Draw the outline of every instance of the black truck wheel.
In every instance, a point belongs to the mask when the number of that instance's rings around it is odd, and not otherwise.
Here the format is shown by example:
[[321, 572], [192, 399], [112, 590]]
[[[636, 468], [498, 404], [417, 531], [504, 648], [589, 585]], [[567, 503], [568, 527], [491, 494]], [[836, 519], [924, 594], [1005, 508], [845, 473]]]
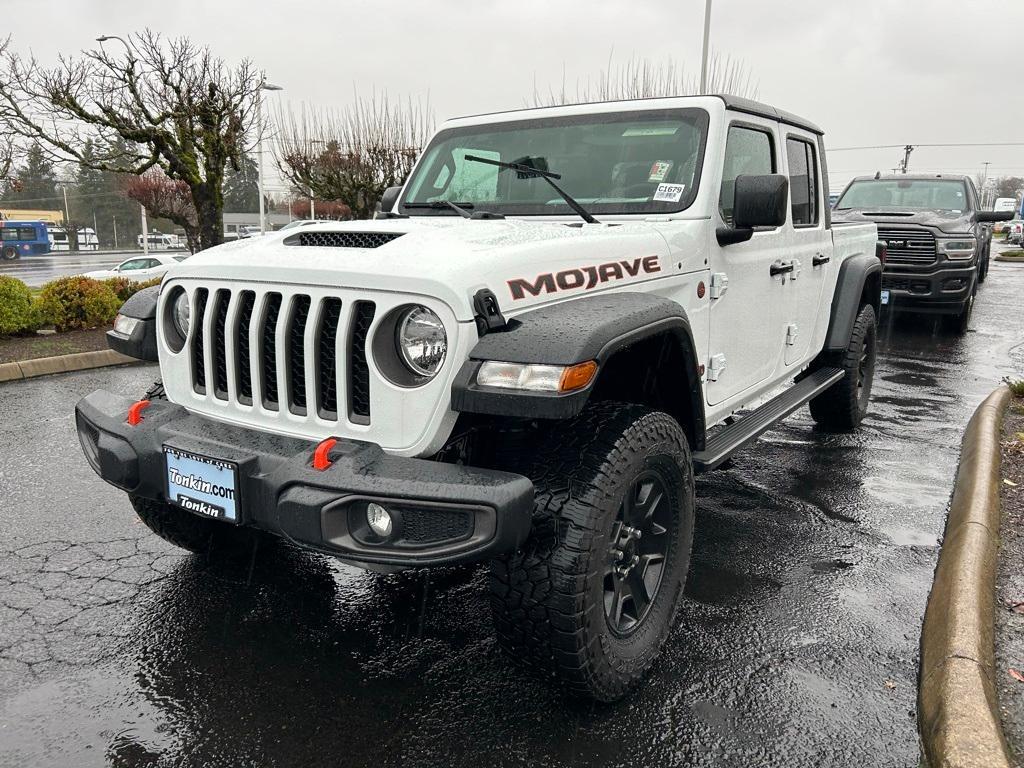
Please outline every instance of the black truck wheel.
[[130, 500], [139, 517], [148, 528], [164, 540], [183, 549], [215, 558], [228, 557], [248, 553], [261, 541], [271, 541], [270, 535], [254, 529], [235, 526], [231, 523], [206, 518], [168, 504], [130, 495]]
[[848, 346], [837, 363], [847, 373], [842, 379], [809, 402], [809, 406], [812, 417], [821, 427], [829, 431], [844, 432], [856, 428], [867, 413], [875, 366], [877, 326], [874, 308], [870, 305], [863, 305], [855, 321]]
[[625, 695], [648, 672], [672, 628], [688, 572], [694, 525], [694, 482], [689, 446], [681, 426], [667, 414], [632, 405], [601, 403], [588, 407], [580, 416], [554, 427], [535, 456], [532, 474], [536, 489], [533, 533], [520, 551], [492, 562], [489, 583], [493, 615], [500, 645], [515, 658], [562, 680], [571, 690], [601, 701], [613, 701]]
[[3, 259], [6, 260], [11, 261], [19, 259], [20, 254], [15, 246], [6, 246], [3, 248], [2, 255]]

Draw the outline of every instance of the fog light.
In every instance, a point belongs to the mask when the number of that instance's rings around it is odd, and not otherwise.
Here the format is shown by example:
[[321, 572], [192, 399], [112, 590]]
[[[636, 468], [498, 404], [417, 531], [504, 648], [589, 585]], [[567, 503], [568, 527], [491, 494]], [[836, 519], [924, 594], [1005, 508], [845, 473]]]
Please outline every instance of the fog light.
[[372, 502], [367, 505], [366, 516], [367, 522], [370, 528], [374, 533], [382, 538], [387, 538], [391, 534], [393, 526], [391, 515], [382, 505]]

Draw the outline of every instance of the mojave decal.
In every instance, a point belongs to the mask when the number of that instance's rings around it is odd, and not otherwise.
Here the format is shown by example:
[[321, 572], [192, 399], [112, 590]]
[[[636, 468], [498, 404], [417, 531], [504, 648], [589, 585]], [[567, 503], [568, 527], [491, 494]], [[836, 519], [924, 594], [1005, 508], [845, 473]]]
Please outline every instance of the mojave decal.
[[532, 296], [566, 290], [579, 289], [590, 290], [600, 283], [637, 276], [641, 273], [656, 273], [662, 271], [658, 257], [654, 255], [627, 260], [622, 260], [595, 265], [572, 268], [553, 273], [538, 274], [532, 281], [524, 278], [515, 278], [507, 281], [513, 300], [524, 299], [528, 294]]

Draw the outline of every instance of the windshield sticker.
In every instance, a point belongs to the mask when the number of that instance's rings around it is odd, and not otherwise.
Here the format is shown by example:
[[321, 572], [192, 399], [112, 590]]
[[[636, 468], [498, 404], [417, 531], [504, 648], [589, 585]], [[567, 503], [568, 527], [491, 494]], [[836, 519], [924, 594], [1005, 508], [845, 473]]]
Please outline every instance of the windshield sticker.
[[664, 124], [660, 125], [638, 126], [627, 127], [622, 134], [623, 137], [660, 136], [668, 136], [675, 135], [681, 126], [678, 124]]
[[653, 197], [653, 201], [672, 202], [679, 202], [685, 190], [685, 185], [664, 183], [660, 183]]
[[663, 182], [673, 165], [673, 161], [657, 161], [652, 165], [649, 176], [648, 182]]
[[539, 296], [543, 293], [552, 293], [563, 290], [582, 289], [589, 290], [601, 283], [638, 276], [642, 273], [649, 274], [661, 272], [661, 267], [658, 256], [651, 255], [645, 257], [587, 266], [550, 273], [539, 274], [532, 280], [518, 278], [506, 281], [513, 300], [524, 299], [526, 295]]

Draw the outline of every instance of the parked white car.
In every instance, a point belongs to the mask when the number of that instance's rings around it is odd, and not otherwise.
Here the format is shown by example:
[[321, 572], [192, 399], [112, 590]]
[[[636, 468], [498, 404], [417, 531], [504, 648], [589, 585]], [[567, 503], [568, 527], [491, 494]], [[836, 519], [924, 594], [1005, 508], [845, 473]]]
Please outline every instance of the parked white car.
[[95, 391], [76, 405], [77, 428], [85, 455], [98, 475], [127, 493], [140, 519], [164, 539], [210, 558], [245, 551], [269, 534], [364, 567], [387, 570], [486, 562], [497, 638], [504, 650], [558, 676], [576, 693], [606, 701], [620, 698], [641, 681], [673, 628], [690, 563], [695, 521], [695, 473], [709, 471], [805, 403], [823, 431], [853, 431], [867, 413], [874, 370], [882, 266], [875, 223], [831, 223], [822, 131], [805, 119], [743, 98], [701, 96], [589, 104], [508, 112], [451, 120], [431, 139], [403, 189], [388, 189], [375, 221], [321, 222], [205, 250], [168, 275], [160, 290], [141, 291], [126, 302], [108, 339], [113, 349], [159, 363], [162, 380], [145, 394]]
[[144, 256], [134, 257], [123, 262], [112, 269], [92, 271], [84, 274], [85, 277], [101, 280], [119, 277], [125, 277], [138, 282], [143, 282], [158, 278], [162, 278], [171, 267], [185, 260], [187, 255], [152, 254], [148, 257]]

